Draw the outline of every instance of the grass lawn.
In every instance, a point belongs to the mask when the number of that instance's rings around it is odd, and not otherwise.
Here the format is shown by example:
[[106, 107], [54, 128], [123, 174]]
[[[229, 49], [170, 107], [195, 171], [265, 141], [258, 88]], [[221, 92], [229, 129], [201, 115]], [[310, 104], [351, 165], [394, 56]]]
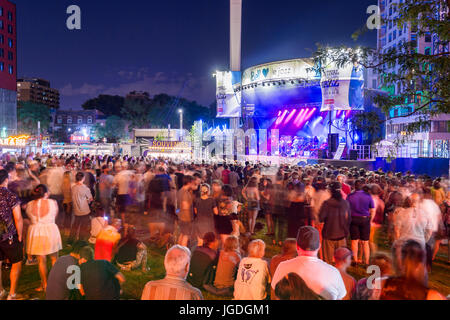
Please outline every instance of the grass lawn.
[[[165, 274], [163, 263], [165, 248], [161, 249], [148, 245], [148, 266], [151, 270], [146, 273], [138, 271], [123, 272], [127, 280], [123, 287], [122, 299], [140, 299], [145, 284], [149, 281], [163, 278]], [[430, 276], [429, 285], [432, 288], [437, 290], [446, 296], [450, 295], [450, 265], [447, 261], [447, 246], [441, 246], [441, 249], [436, 260], [433, 265], [433, 269]], [[40, 285], [40, 279], [37, 266], [25, 266], [24, 264], [19, 282], [19, 292], [29, 296], [30, 299], [44, 299], [46, 294], [36, 292], [34, 289]], [[281, 251], [281, 247], [272, 244], [272, 239], [264, 235], [266, 231], [265, 228], [258, 232], [254, 239], [259, 238], [265, 241], [267, 245], [266, 252], [266, 257], [270, 258]], [[138, 235], [145, 239], [147, 234], [147, 217], [133, 214], [129, 221], [136, 226]], [[349, 271], [357, 280], [366, 276], [365, 271], [362, 267], [350, 267]], [[6, 289], [9, 285], [9, 272], [3, 269], [3, 283]], [[204, 298], [207, 300], [219, 300], [224, 299], [203, 291]], [[384, 244], [386, 239], [381, 237], [379, 245], [380, 251], [389, 252], [389, 248]], [[68, 254], [69, 250], [65, 248], [60, 253], [60, 255]], [[261, 218], [260, 222], [264, 222]]]

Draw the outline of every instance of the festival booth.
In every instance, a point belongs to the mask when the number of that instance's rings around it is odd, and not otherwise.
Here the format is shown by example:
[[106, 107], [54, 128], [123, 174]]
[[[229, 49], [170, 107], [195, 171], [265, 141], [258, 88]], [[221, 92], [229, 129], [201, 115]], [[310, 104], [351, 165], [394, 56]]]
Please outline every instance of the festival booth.
[[0, 153], [5, 154], [9, 153], [12, 154], [17, 154], [26, 153], [27, 143], [30, 138], [30, 136], [26, 135], [22, 135], [18, 136], [12, 136], [5, 138], [0, 138]]
[[141, 154], [145, 157], [149, 156], [154, 157], [160, 157], [173, 159], [178, 161], [183, 160], [192, 160], [192, 151], [191, 142], [183, 141], [158, 141], [154, 140], [150, 145], [141, 145]]

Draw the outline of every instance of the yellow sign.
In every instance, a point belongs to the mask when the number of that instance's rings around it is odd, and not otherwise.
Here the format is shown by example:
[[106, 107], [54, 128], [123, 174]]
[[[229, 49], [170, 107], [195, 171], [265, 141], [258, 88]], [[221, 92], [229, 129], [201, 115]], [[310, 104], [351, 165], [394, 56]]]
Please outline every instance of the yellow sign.
[[5, 138], [0, 138], [0, 146], [4, 146], [21, 147], [25, 147], [28, 139], [31, 137], [26, 135], [22, 135], [20, 136], [11, 137]]
[[148, 148], [151, 150], [162, 150], [175, 151], [175, 150], [179, 151], [184, 150], [186, 151], [191, 149], [191, 145], [190, 142], [167, 141], [153, 141], [151, 146]]

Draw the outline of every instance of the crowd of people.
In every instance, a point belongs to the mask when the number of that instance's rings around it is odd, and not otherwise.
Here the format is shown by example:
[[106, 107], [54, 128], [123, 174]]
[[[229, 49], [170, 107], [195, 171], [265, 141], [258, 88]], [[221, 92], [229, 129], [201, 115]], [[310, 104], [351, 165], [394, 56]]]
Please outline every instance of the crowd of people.
[[[147, 262], [152, 259], [147, 246], [152, 243], [166, 249], [164, 263], [166, 278], [145, 284], [141, 300], [203, 300], [202, 292], [240, 300], [286, 299], [291, 300], [333, 300], [446, 299], [441, 293], [429, 288], [428, 279], [441, 244], [448, 243], [450, 231], [450, 193], [445, 180], [426, 176], [341, 167], [318, 165], [294, 166], [282, 165], [276, 168], [258, 163], [241, 165], [237, 164], [176, 163], [170, 160], [145, 157], [60, 155], [7, 155], [0, 157], [0, 299], [16, 300], [27, 298], [18, 293], [22, 265], [38, 265], [41, 284], [36, 290], [51, 300], [76, 299], [119, 299], [128, 270], [148, 271]], [[376, 278], [367, 277], [357, 281], [347, 271], [350, 266], [375, 267], [379, 272]], [[10, 271], [9, 293], [3, 288], [1, 269]], [[149, 228], [147, 239], [138, 238], [136, 230], [143, 224]], [[278, 248], [279, 253], [267, 258], [266, 245]], [[69, 255], [58, 257], [59, 253], [67, 245]], [[264, 240], [255, 237], [265, 229]], [[47, 256], [52, 266], [49, 272]], [[79, 272], [79, 279], [71, 278]]]

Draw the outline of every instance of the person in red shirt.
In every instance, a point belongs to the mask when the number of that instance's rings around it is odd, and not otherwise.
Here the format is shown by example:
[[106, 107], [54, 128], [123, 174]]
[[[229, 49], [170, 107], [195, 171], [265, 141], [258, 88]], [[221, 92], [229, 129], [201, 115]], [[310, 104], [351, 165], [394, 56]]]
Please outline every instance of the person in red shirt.
[[121, 229], [122, 223], [120, 219], [114, 219], [111, 225], [104, 228], [98, 235], [96, 239], [95, 250], [95, 260], [106, 260], [111, 262], [117, 250], [117, 246], [121, 238], [119, 231]]
[[228, 169], [228, 165], [224, 165], [224, 168], [222, 172], [222, 181], [224, 185], [230, 184], [229, 183], [229, 175], [231, 171]]
[[345, 176], [341, 174], [337, 176], [337, 180], [340, 184], [341, 183], [343, 194], [344, 192], [347, 197], [351, 192], [351, 187], [343, 181], [345, 181]]

